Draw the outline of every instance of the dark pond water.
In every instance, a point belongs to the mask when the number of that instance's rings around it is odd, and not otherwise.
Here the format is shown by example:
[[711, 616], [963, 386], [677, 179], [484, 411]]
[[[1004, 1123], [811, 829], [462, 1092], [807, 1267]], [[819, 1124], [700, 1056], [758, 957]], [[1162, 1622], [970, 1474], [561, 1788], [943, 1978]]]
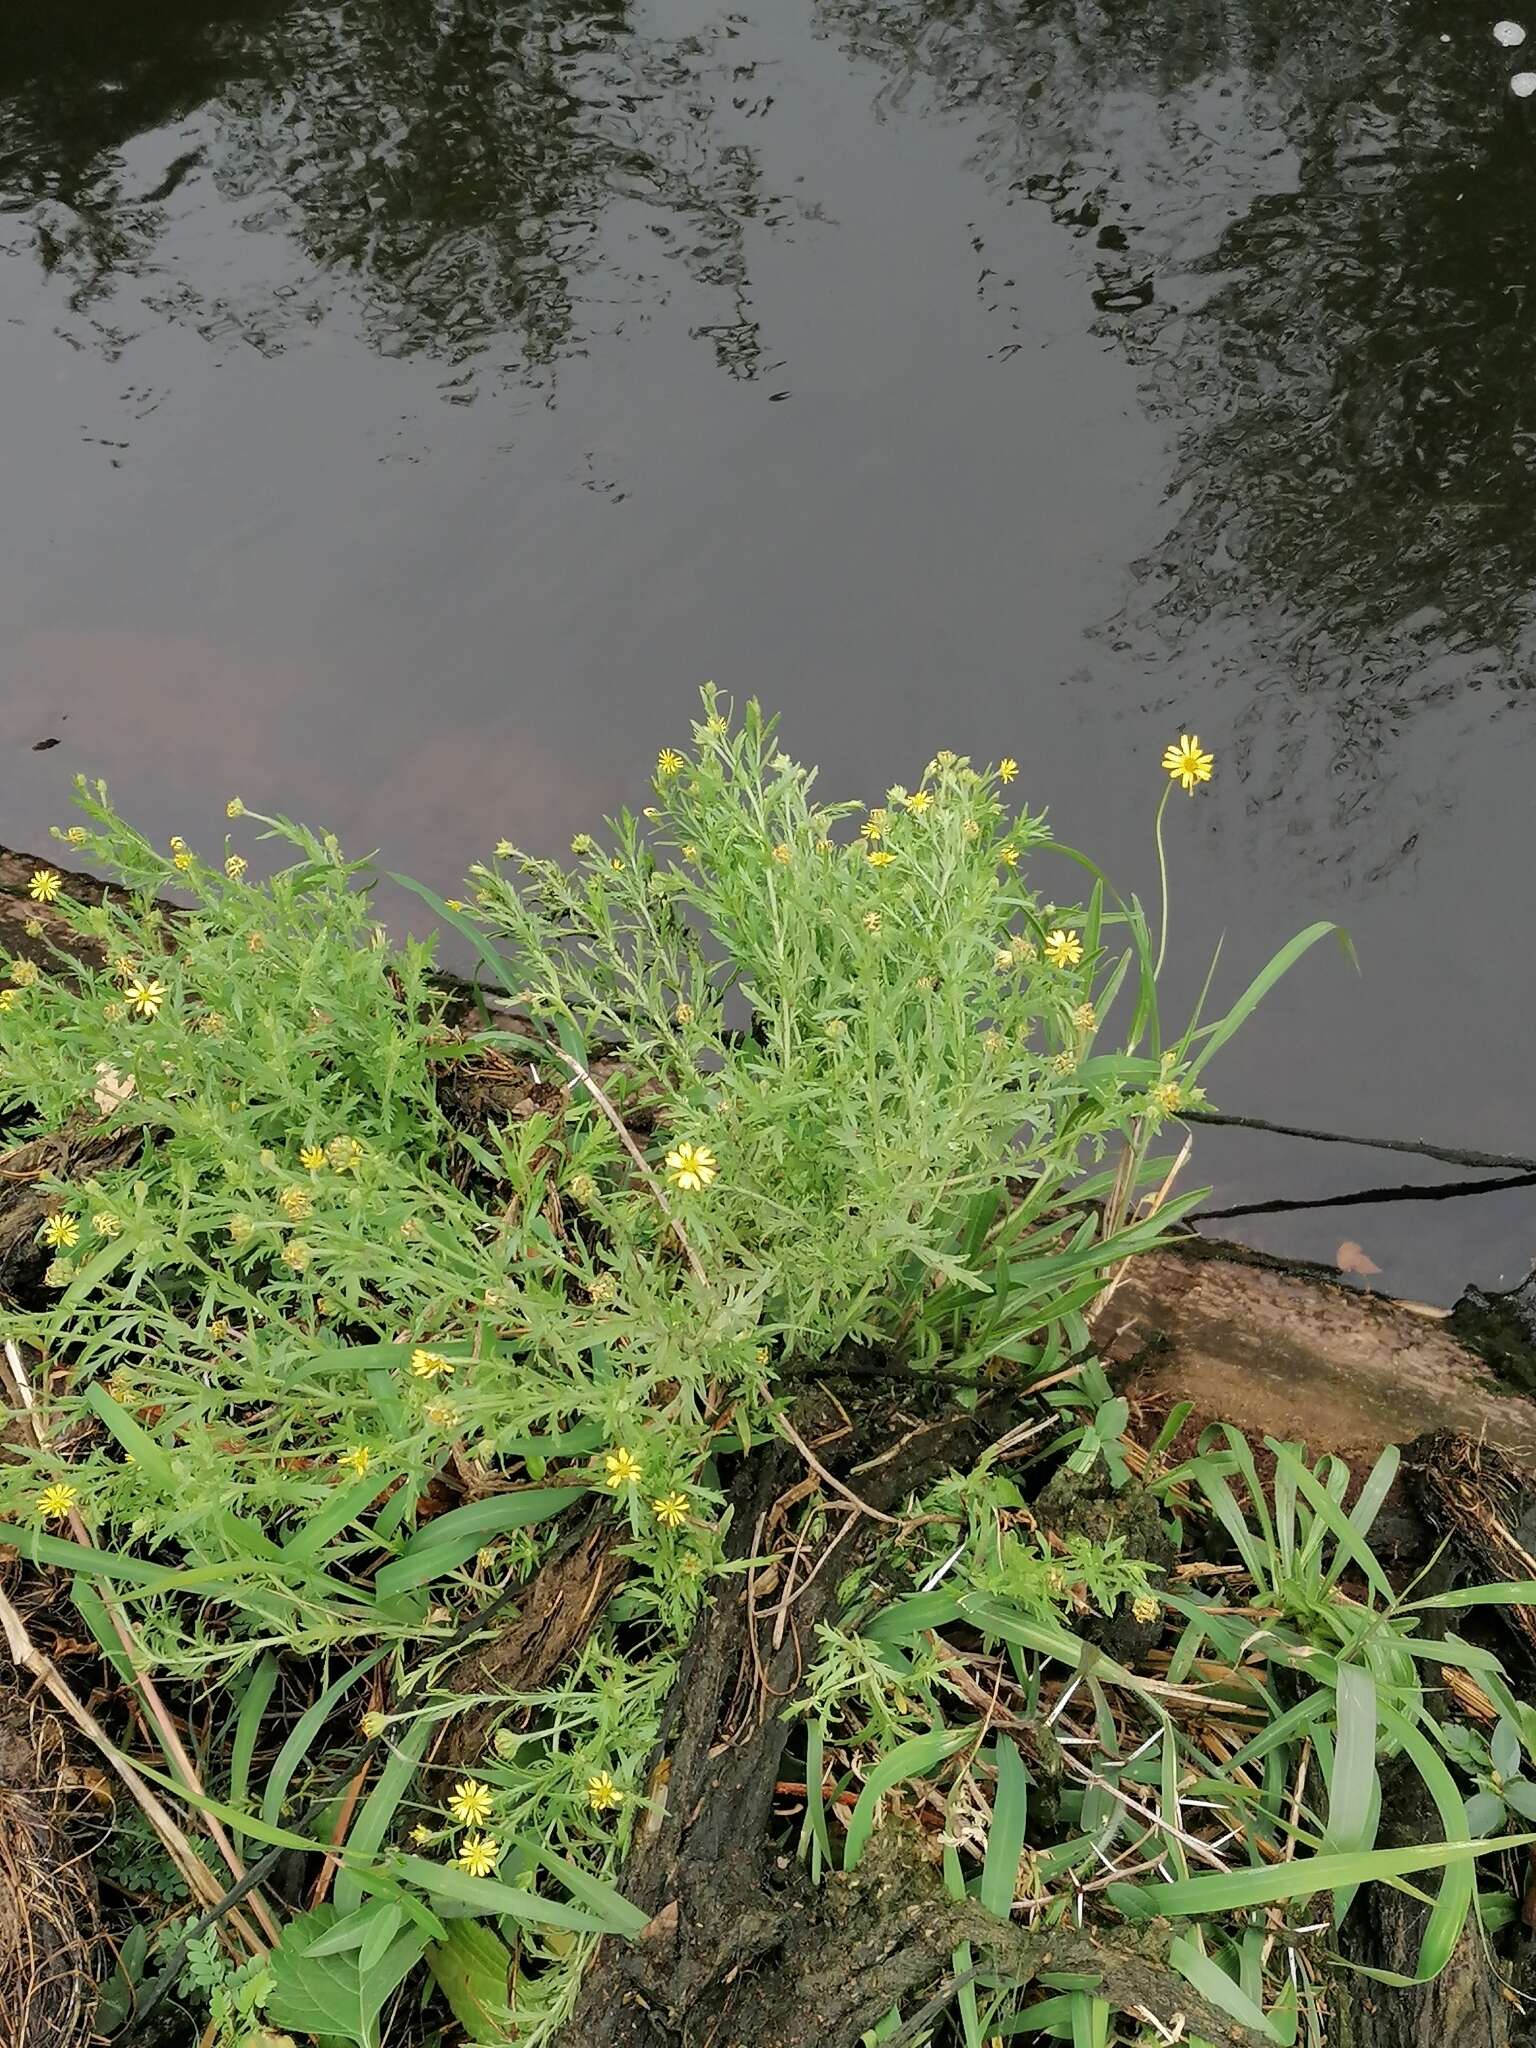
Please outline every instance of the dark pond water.
[[[1316, 953], [1224, 1062], [1223, 1106], [1272, 1117], [1532, 1153], [1531, 794], [1536, 755], [1536, 105], [1508, 87], [1529, 54], [1494, 40], [1495, 11], [1434, 0], [1120, 0], [657, 0], [634, 6], [434, 0], [10, 0], [0, 21], [0, 402], [8, 452], [0, 515], [0, 839], [38, 843], [77, 769], [105, 773], [138, 820], [214, 840], [227, 793], [300, 812], [443, 883], [502, 832], [549, 850], [626, 798], [707, 677], [783, 708], [789, 742], [841, 789], [876, 792], [944, 746], [1024, 762], [1022, 788], [1128, 883], [1146, 888], [1162, 745], [1193, 727], [1220, 755], [1213, 789], [1171, 814], [1179, 975], [1192, 988], [1218, 935], [1230, 984], [1313, 915], [1350, 926], [1363, 972]], [[1254, 1242], [1322, 1257], [1354, 1238], [1398, 1291], [1447, 1299], [1467, 1276], [1518, 1278], [1536, 1244], [1531, 1192], [1250, 1220]], [[1432, 1166], [1211, 1133], [1199, 1161], [1225, 1204], [1443, 1175]]]

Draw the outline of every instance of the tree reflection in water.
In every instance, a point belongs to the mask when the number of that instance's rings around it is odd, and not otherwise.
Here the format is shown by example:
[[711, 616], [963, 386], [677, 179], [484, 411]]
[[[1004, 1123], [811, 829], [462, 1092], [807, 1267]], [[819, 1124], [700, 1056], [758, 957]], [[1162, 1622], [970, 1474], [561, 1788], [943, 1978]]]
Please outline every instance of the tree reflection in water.
[[1515, 60], [1486, 33], [1420, 0], [1372, 7], [1309, 4], [1280, 13], [1253, 0], [1062, 0], [1025, 10], [992, 0], [817, 0], [823, 31], [884, 74], [880, 103], [915, 111], [930, 103], [975, 124], [974, 170], [992, 185], [1045, 205], [1079, 243], [1098, 326], [1138, 365], [1145, 404], [1170, 424], [1176, 453], [1167, 533], [1143, 562], [1127, 610], [1108, 627], [1197, 668], [1242, 661], [1250, 733], [1269, 728], [1263, 768], [1250, 753], [1256, 799], [1291, 786], [1303, 745], [1325, 745], [1338, 832], [1382, 767], [1376, 756], [1406, 719], [1484, 682], [1523, 691], [1533, 674], [1536, 525], [1528, 509], [1536, 434], [1533, 112], [1506, 89]]
[[[742, 249], [747, 222], [774, 219], [751, 148], [725, 135], [717, 110], [751, 118], [753, 66], [735, 61], [731, 17], [694, 36], [637, 34], [624, 4], [582, 8], [561, 0], [343, 0], [341, 5], [188, 4], [125, 10], [108, 0], [63, 9], [23, 0], [0, 34], [0, 209], [23, 216], [46, 267], [68, 278], [76, 311], [89, 310], [110, 339], [113, 295], [125, 277], [149, 278], [157, 306], [212, 332], [229, 325], [267, 351], [333, 298], [340, 278], [357, 298], [371, 342], [388, 353], [434, 353], [456, 366], [494, 349], [499, 367], [536, 370], [584, 347], [599, 323], [666, 300], [671, 265], [720, 296], [720, 318], [699, 328], [728, 372], [750, 376], [759, 350]], [[305, 266], [273, 288], [247, 286], [211, 300], [179, 278], [156, 279], [157, 249], [188, 173], [205, 171], [244, 229], [285, 236]], [[182, 122], [188, 145], [147, 190], [129, 172], [123, 149], [135, 135]]]

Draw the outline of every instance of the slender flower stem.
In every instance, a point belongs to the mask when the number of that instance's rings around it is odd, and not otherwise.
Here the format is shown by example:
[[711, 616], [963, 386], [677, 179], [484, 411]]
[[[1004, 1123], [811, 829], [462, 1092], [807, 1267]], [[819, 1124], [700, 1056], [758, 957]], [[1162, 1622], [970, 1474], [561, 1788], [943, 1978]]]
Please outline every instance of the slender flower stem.
[[1156, 814], [1155, 839], [1160, 879], [1161, 905], [1159, 946], [1154, 971], [1154, 981], [1160, 974], [1165, 955], [1168, 930], [1169, 902], [1167, 868], [1162, 833], [1163, 815], [1174, 785], [1171, 781], [1165, 786]]

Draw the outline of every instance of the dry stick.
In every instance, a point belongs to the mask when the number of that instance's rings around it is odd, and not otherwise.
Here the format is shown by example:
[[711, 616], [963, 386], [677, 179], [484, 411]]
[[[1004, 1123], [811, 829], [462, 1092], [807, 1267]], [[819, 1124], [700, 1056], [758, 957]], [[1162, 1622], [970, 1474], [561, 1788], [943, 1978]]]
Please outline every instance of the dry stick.
[[310, 1906], [311, 1912], [325, 1901], [334, 1872], [339, 1865], [341, 1847], [344, 1842], [364, 1784], [369, 1774], [370, 1761], [366, 1756], [346, 1788], [325, 1861], [311, 1891]]
[[[131, 1667], [141, 1695], [167, 1751], [188, 1789], [198, 1798], [206, 1797], [195, 1767], [147, 1669], [141, 1647], [116, 1600], [105, 1584], [97, 1581], [95, 1588]], [[46, 1451], [49, 1446], [37, 1416], [34, 1393], [19, 1350], [13, 1340], [7, 1340], [3, 1349], [14, 1385], [38, 1449]], [[199, 1816], [237, 1883], [245, 1876], [244, 1866], [217, 1817], [199, 1808]], [[273, 1945], [281, 1939], [277, 1923], [259, 1894], [253, 1894], [250, 1906]], [[77, 1511], [70, 1508], [69, 1520], [74, 1541], [84, 1550], [92, 1549], [89, 1533]]]
[[[1159, 1188], [1143, 1205], [1148, 1217], [1155, 1215], [1166, 1202], [1173, 1185], [1192, 1153], [1192, 1139], [1186, 1137], [1184, 1143]], [[1105, 1309], [1121, 1284], [1132, 1261], [1130, 1256], [1122, 1260], [1113, 1274], [1090, 1306], [1089, 1315], [1090, 1320]], [[1132, 1153], [1128, 1149], [1122, 1156], [1122, 1169], [1131, 1157]], [[1118, 1228], [1118, 1216], [1114, 1224]]]
[[1218, 1209], [1200, 1209], [1198, 1219], [1201, 1223], [1253, 1215], [1274, 1214], [1355, 1206], [1375, 1206], [1393, 1203], [1435, 1201], [1526, 1188], [1536, 1184], [1536, 1171], [1518, 1173], [1501, 1178], [1373, 1187], [1320, 1198], [1280, 1198], [1258, 1203], [1249, 1203]]
[[557, 1045], [550, 1045], [549, 1050], [566, 1065], [588, 1089], [609, 1121], [649, 1187], [687, 1258], [694, 1274], [702, 1286], [708, 1287], [707, 1276], [680, 1222], [674, 1214], [660, 1185], [642, 1154], [635, 1144], [615, 1107], [584, 1065]]
[[787, 1415], [780, 1414], [779, 1424], [811, 1469], [837, 1494], [861, 1513], [876, 1521], [895, 1527], [902, 1526], [900, 1518], [876, 1509], [842, 1483], [819, 1461], [789, 1420]]
[[1182, 1110], [1179, 1115], [1189, 1123], [1245, 1129], [1317, 1141], [1412, 1154], [1450, 1164], [1474, 1167], [1536, 1171], [1536, 1157], [1490, 1153], [1433, 1145], [1428, 1142], [1367, 1137], [1267, 1121], [1262, 1119], [1202, 1110]]

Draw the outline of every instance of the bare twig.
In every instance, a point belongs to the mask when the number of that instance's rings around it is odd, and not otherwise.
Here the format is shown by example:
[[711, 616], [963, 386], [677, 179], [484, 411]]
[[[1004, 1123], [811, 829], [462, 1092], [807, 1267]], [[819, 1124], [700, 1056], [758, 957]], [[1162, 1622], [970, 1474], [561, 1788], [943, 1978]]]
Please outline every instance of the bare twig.
[[809, 1466], [825, 1484], [860, 1513], [876, 1521], [894, 1527], [902, 1526], [900, 1518], [876, 1509], [836, 1478], [818, 1459], [787, 1417], [781, 1413], [778, 1423]]
[[1180, 1111], [1181, 1117], [1189, 1123], [1237, 1128], [1316, 1141], [1404, 1153], [1430, 1158], [1445, 1163], [1471, 1167], [1536, 1171], [1536, 1158], [1435, 1145], [1424, 1141], [1368, 1137], [1273, 1122], [1264, 1119], [1202, 1110]]
[[339, 1864], [341, 1847], [344, 1842], [363, 1787], [369, 1774], [370, 1760], [366, 1755], [346, 1787], [333, 1832], [329, 1849], [311, 1892], [309, 1909], [313, 1910], [325, 1901], [335, 1871]]
[[695, 1276], [702, 1286], [709, 1287], [707, 1276], [679, 1220], [668, 1203], [665, 1193], [631, 1136], [616, 1108], [585, 1066], [580, 1061], [553, 1043], [548, 1049], [582, 1082], [607, 1118], [651, 1191], [684, 1253]]

